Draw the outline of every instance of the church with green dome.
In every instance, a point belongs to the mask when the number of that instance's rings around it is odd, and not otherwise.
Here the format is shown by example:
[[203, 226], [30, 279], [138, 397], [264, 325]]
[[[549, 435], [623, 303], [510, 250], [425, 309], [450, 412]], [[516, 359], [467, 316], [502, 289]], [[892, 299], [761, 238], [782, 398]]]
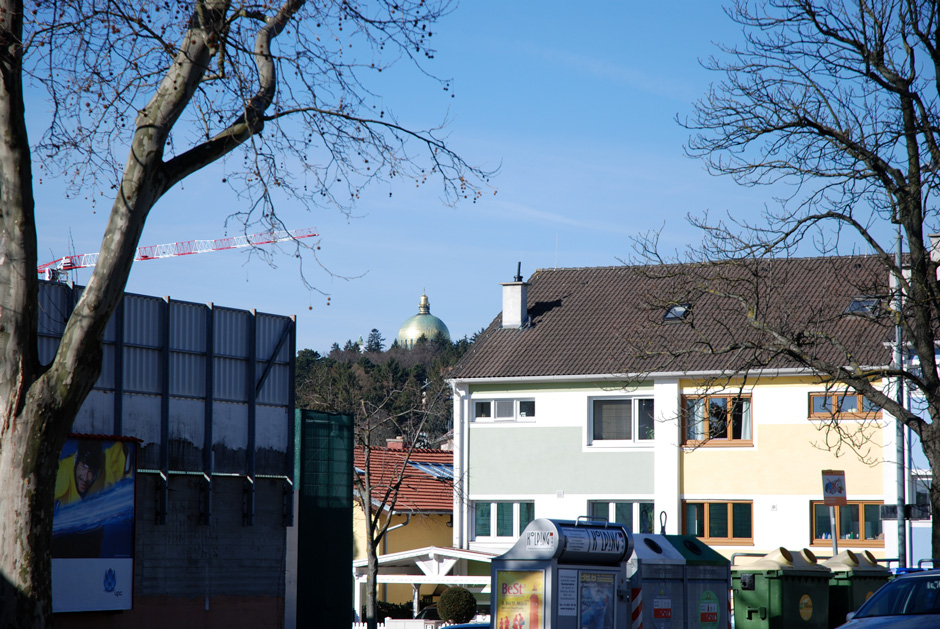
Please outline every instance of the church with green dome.
[[435, 316], [430, 314], [430, 307], [428, 298], [426, 294], [422, 294], [418, 313], [405, 321], [398, 332], [397, 341], [399, 346], [411, 349], [418, 340], [423, 336], [429, 340], [433, 339], [440, 333], [445, 339], [450, 340], [449, 330], [442, 320]]

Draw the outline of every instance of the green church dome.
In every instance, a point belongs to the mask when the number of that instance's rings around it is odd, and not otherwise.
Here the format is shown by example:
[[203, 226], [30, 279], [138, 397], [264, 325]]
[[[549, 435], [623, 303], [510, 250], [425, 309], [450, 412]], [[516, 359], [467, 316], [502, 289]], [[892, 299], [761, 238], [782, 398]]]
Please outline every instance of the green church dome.
[[411, 349], [419, 338], [423, 336], [430, 340], [436, 337], [439, 332], [445, 339], [450, 340], [449, 330], [442, 320], [430, 314], [430, 308], [427, 296], [423, 294], [419, 303], [419, 310], [417, 315], [411, 317], [404, 322], [399, 331], [397, 341], [400, 346]]

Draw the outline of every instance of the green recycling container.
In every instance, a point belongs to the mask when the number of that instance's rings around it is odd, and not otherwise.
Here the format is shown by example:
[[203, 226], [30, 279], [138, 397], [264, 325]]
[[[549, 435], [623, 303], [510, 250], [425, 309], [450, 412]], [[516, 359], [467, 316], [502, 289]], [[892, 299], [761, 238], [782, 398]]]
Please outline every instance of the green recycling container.
[[804, 549], [798, 552], [792, 552], [784, 548], [779, 548], [751, 564], [731, 567], [735, 628], [740, 629], [829, 629], [829, 589], [830, 569], [819, 564], [811, 551]]
[[829, 627], [834, 628], [846, 623], [846, 615], [856, 610], [879, 588], [891, 578], [891, 570], [879, 565], [873, 555], [867, 550], [859, 553], [847, 549], [834, 557], [821, 563], [832, 571], [829, 583]]

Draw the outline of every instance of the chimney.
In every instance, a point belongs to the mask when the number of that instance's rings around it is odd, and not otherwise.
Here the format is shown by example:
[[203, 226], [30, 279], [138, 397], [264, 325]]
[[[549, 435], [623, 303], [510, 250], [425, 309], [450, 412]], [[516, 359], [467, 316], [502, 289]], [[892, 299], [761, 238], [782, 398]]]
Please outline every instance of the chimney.
[[517, 267], [517, 272], [513, 282], [501, 283], [502, 288], [502, 328], [509, 329], [519, 329], [527, 323], [527, 288], [528, 284], [522, 281], [521, 270], [521, 261]]
[[394, 438], [387, 438], [387, 448], [394, 450], [404, 450], [404, 444], [402, 435]]

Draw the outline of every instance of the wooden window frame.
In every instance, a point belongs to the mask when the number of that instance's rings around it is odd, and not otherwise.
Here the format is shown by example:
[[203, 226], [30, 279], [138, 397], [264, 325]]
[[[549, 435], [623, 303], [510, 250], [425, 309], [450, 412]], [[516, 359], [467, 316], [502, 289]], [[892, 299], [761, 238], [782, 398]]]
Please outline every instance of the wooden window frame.
[[[837, 541], [840, 547], [847, 546], [869, 548], [884, 548], [884, 531], [882, 527], [881, 538], [872, 539], [858, 538], [842, 538], [840, 533]], [[810, 525], [811, 545], [815, 547], [832, 547], [832, 538], [816, 538], [815, 506], [820, 505], [825, 506], [823, 501], [810, 501]], [[880, 508], [885, 502], [874, 500], [861, 501], [848, 501], [847, 505], [858, 506], [859, 514], [859, 530], [864, 530], [865, 517], [864, 519], [865, 506], [879, 506], [879, 520], [880, 518]], [[837, 531], [841, 523], [840, 514], [840, 506], [835, 506], [835, 523]]]
[[[753, 501], [747, 500], [735, 500], [713, 499], [711, 500], [683, 500], [681, 504], [682, 522], [682, 530], [684, 534], [695, 534], [689, 531], [686, 517], [688, 505], [704, 505], [704, 526], [705, 536], [697, 536], [702, 542], [710, 545], [745, 546], [753, 546], [754, 524], [754, 514]], [[750, 525], [751, 537], [747, 538], [723, 537], [712, 537], [708, 535], [710, 520], [710, 507], [711, 503], [727, 503], [728, 512], [727, 516], [729, 535], [733, 534], [734, 528], [733, 510], [732, 505], [737, 504], [747, 504], [750, 508]]]
[[[681, 395], [682, 437], [682, 445], [698, 447], [752, 447], [756, 426], [753, 399], [750, 394], [728, 393], [730, 394], [686, 395]], [[710, 431], [710, 421], [707, 413], [710, 399], [722, 398], [729, 401], [727, 406], [729, 415], [732, 411], [733, 405], [730, 400], [747, 400], [750, 408], [750, 438], [736, 439], [732, 436], [720, 437], [709, 437], [699, 440], [688, 438], [688, 401], [704, 399], [706, 412], [703, 429], [704, 434], [708, 435]], [[726, 430], [731, 432], [731, 423], [726, 421]]]
[[829, 413], [831, 412], [816, 413], [814, 410], [814, 400], [820, 398], [830, 398], [830, 404], [832, 409], [836, 408], [836, 398], [851, 397], [856, 397], [856, 408], [863, 409], [867, 399], [861, 393], [846, 391], [827, 391], [825, 392], [810, 392], [808, 398], [808, 415], [810, 419], [857, 419], [861, 420], [878, 419], [882, 417], [882, 412], [880, 408], [873, 411], [839, 412]]

